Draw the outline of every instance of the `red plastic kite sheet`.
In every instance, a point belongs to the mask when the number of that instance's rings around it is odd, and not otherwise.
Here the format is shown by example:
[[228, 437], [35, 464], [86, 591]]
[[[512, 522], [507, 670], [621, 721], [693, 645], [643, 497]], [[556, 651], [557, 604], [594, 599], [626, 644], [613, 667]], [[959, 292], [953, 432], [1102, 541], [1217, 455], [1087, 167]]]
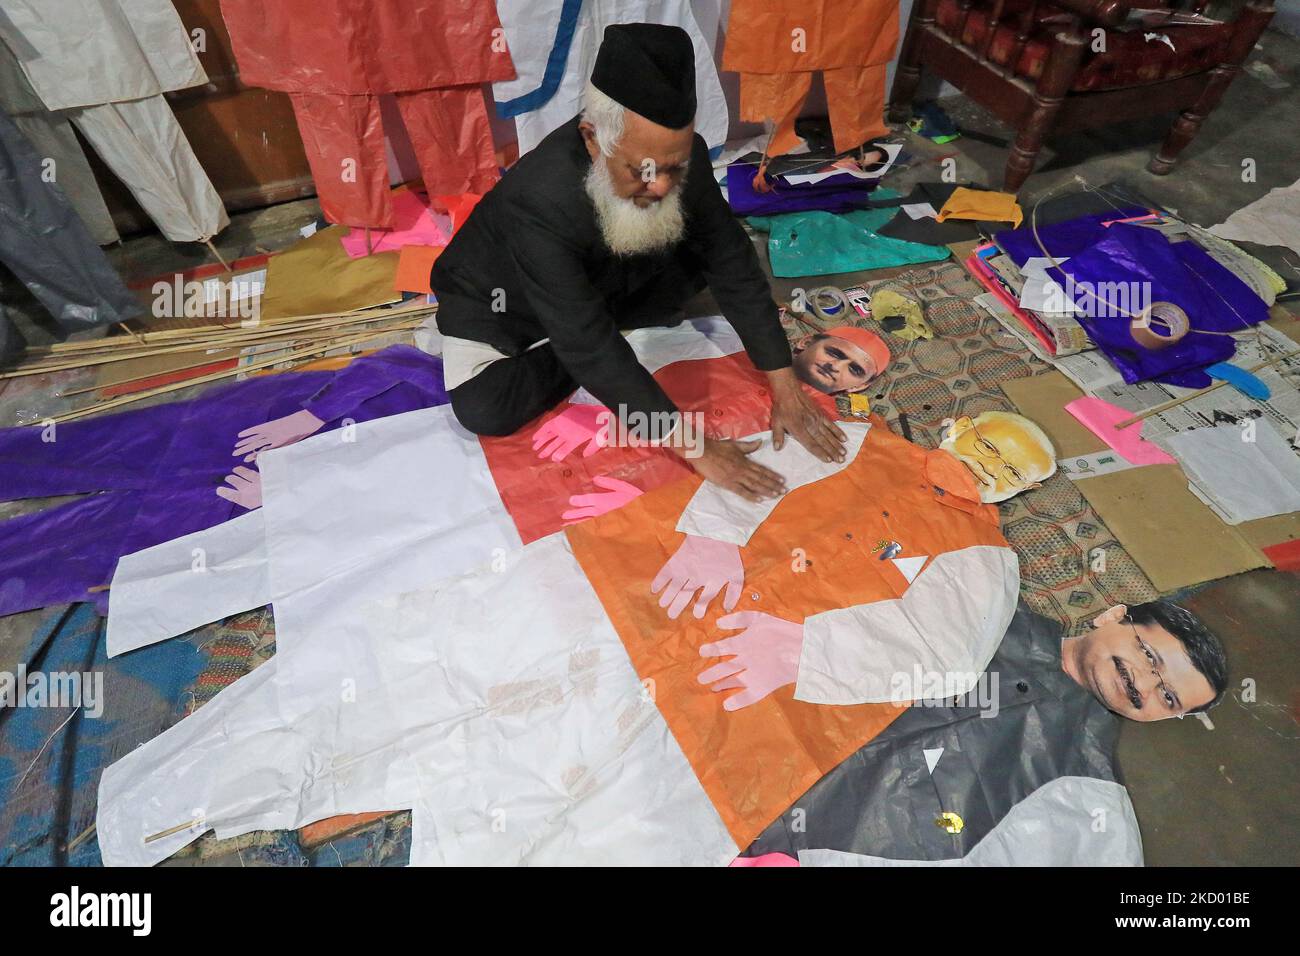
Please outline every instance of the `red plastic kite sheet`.
[[899, 35], [898, 4], [893, 0], [733, 0], [727, 32], [722, 67], [741, 74], [741, 120], [756, 122], [773, 119], [777, 126], [767, 154], [779, 156], [799, 144], [793, 124], [811, 87], [813, 72], [822, 71], [836, 152], [844, 152], [887, 132], [883, 120], [886, 66], [894, 57]]
[[[574, 452], [558, 462], [539, 458], [532, 439], [544, 425], [567, 412], [570, 404], [564, 403], [541, 416], [509, 437], [479, 439], [503, 502], [525, 544], [560, 530], [568, 523], [563, 516], [577, 496], [614, 494], [596, 478], [625, 481], [644, 493], [694, 474], [691, 468], [673, 451], [662, 448], [608, 447], [589, 458]], [[705, 434], [717, 438], [735, 438], [767, 430], [770, 426], [771, 399], [764, 374], [754, 367], [744, 352], [714, 358], [677, 361], [660, 369], [653, 375], [681, 411], [701, 413]], [[836, 415], [833, 398], [808, 390], [831, 418]]]
[[222, 0], [221, 4], [243, 82], [290, 94], [326, 219], [353, 226], [393, 227], [379, 95], [393, 94], [420, 164], [425, 187], [431, 194], [486, 193], [498, 176], [482, 84], [516, 76], [493, 0]]

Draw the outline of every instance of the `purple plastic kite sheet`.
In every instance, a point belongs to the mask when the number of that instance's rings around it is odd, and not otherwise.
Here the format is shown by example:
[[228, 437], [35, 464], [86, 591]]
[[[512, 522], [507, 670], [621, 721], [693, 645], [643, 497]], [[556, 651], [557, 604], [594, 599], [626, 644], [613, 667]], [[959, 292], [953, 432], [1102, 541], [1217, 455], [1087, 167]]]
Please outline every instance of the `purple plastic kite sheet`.
[[[1048, 270], [1084, 312], [1077, 317], [1098, 348], [1112, 361], [1127, 383], [1150, 380], [1198, 389], [1212, 384], [1205, 367], [1231, 358], [1237, 345], [1231, 335], [1268, 319], [1268, 307], [1253, 290], [1193, 241], [1172, 242], [1155, 230], [1123, 222], [1101, 227], [1101, 217], [1086, 217], [1039, 230], [1041, 240], [1055, 259], [1069, 258], [1061, 267]], [[1173, 303], [1187, 314], [1192, 330], [1178, 343], [1156, 351], [1139, 345], [1130, 334], [1131, 319], [1127, 314], [1155, 302]], [[1030, 235], [1027, 256], [1023, 229], [995, 236], [1002, 249], [1018, 261], [1041, 252]]]
[[790, 185], [778, 178], [773, 179], [771, 192], [759, 193], [752, 186], [758, 168], [757, 164], [738, 164], [728, 166], [726, 183], [728, 199], [733, 212], [738, 216], [757, 216], [813, 210], [832, 212], [843, 212], [864, 207], [870, 204], [870, 193], [878, 183], [878, 179], [864, 180], [847, 173], [834, 175], [815, 183]]
[[1022, 266], [1029, 258], [1045, 257], [1044, 248], [1057, 260], [1076, 255], [1104, 238], [1109, 230], [1105, 223], [1149, 214], [1151, 210], [1141, 207], [1126, 207], [1092, 215], [1083, 216], [1048, 225], [1040, 223], [1036, 229], [1043, 248], [1040, 247], [1028, 222], [1016, 229], [998, 232], [993, 236], [997, 246], [1018, 266]]
[[232, 455], [239, 431], [306, 409], [326, 423], [323, 432], [349, 422], [359, 422], [447, 403], [441, 359], [401, 344], [355, 360], [339, 371], [295, 372], [257, 377], [209, 392], [196, 399], [47, 427], [36, 425], [0, 430], [0, 500], [90, 493], [78, 500], [0, 522], [0, 615], [69, 602], [92, 600], [106, 614], [107, 592], [88, 593], [89, 588], [109, 582], [121, 556], [213, 526], [245, 512], [243, 508], [214, 493], [241, 459]]

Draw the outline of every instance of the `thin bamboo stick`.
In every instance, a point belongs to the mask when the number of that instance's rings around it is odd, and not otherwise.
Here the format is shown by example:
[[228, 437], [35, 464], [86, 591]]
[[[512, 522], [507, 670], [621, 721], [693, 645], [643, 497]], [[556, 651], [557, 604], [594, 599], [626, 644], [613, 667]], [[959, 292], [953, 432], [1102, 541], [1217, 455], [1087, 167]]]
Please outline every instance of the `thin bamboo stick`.
[[225, 347], [232, 343], [257, 340], [275, 336], [342, 328], [344, 326], [411, 316], [433, 315], [436, 309], [426, 313], [422, 310], [390, 310], [386, 315], [359, 315], [340, 320], [328, 320], [290, 325], [251, 326], [222, 333], [174, 338], [165, 344], [147, 344], [143, 346], [122, 346], [55, 355], [46, 355], [35, 361], [25, 363], [10, 371], [34, 374], [38, 371], [50, 371], [58, 368], [77, 367], [82, 364], [89, 364], [88, 359], [113, 356], [120, 360], [164, 354], [162, 350], [168, 346], [191, 345], [210, 347]]
[[231, 267], [218, 251], [211, 239], [204, 240], [205, 244], [209, 250], [222, 266], [227, 274], [234, 274]]
[[[66, 397], [104, 390], [122, 385], [135, 383], [157, 377], [162, 374], [184, 371], [213, 364], [213, 358], [186, 365], [148, 373], [134, 377], [61, 392], [60, 397]], [[295, 341], [302, 342], [318, 341], [324, 338], [337, 337], [336, 333], [322, 333], [294, 337]], [[381, 331], [405, 331], [418, 328], [419, 323], [408, 322], [384, 327]], [[254, 348], [259, 344], [274, 346], [278, 344], [273, 341], [264, 343], [253, 343]], [[289, 343], [285, 343], [282, 347], [289, 347]], [[220, 358], [215, 361], [225, 361]]]
[[[0, 380], [101, 365], [139, 358], [175, 354], [191, 351], [222, 350], [289, 337], [300, 336], [303, 331], [273, 327], [262, 327], [258, 331], [157, 348], [150, 351], [100, 355], [54, 364], [44, 364], [19, 368], [0, 374]], [[372, 317], [349, 322], [336, 324], [355, 324], [377, 320]]]
[[133, 403], [137, 401], [200, 384], [221, 380], [238, 374], [297, 360], [331, 350], [372, 340], [391, 330], [381, 329], [318, 344], [306, 349], [295, 350], [285, 355], [184, 381], [159, 387], [68, 412], [45, 420], [57, 423], [73, 420]]
[[[1224, 379], [1211, 385], [1185, 396], [1167, 401], [1117, 423], [1113, 426], [1118, 430], [1121, 430], [1152, 416], [1163, 412], [1193, 400], [1230, 383]], [[1258, 364], [1247, 370], [1252, 373], [1300, 355], [1300, 349], [1296, 349], [1265, 362]]]
[[[282, 317], [273, 322], [248, 325], [238, 323], [230, 325], [220, 324], [190, 328], [161, 330], [154, 332], [134, 333], [145, 345], [161, 340], [247, 329], [264, 329], [339, 318], [344, 319], [354, 319], [364, 315], [382, 315], [409, 314], [438, 311], [438, 304], [421, 302], [417, 305], [409, 305], [391, 308], [376, 307], [360, 310], [321, 313]], [[89, 350], [112, 347], [109, 343], [117, 343], [116, 347], [133, 347], [137, 344], [122, 337], [55, 343], [53, 345], [26, 349], [25, 356], [42, 355], [59, 352]]]

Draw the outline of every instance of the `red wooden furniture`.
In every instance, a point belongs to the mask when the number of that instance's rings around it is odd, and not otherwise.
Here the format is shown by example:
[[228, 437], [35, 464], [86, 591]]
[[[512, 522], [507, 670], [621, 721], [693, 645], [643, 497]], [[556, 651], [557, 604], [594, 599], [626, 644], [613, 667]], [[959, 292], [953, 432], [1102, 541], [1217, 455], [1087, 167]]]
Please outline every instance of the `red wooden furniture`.
[[[1148, 170], [1165, 175], [1217, 104], [1274, 14], [1273, 0], [1248, 0], [1232, 20], [1216, 25], [1168, 25], [1119, 31], [1132, 9], [1153, 9], [1157, 2], [1145, 0], [915, 0], [888, 108], [891, 122], [907, 120], [923, 67], [949, 82], [1017, 131], [1005, 169], [1005, 190], [1016, 192], [1030, 173], [1047, 134], [1075, 130], [1179, 110], [1180, 114]], [[1197, 0], [1193, 11], [1202, 12], [1208, 0]]]

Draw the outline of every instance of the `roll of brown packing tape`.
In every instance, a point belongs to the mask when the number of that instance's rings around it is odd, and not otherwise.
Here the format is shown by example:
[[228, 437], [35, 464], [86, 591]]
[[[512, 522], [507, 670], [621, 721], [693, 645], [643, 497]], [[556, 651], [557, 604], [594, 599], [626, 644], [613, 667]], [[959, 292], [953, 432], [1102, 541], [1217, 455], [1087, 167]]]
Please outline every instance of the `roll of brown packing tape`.
[[1131, 321], [1130, 334], [1137, 344], [1150, 350], [1159, 350], [1169, 347], [1183, 339], [1190, 330], [1190, 321], [1184, 310], [1174, 304], [1166, 302], [1155, 302]]

